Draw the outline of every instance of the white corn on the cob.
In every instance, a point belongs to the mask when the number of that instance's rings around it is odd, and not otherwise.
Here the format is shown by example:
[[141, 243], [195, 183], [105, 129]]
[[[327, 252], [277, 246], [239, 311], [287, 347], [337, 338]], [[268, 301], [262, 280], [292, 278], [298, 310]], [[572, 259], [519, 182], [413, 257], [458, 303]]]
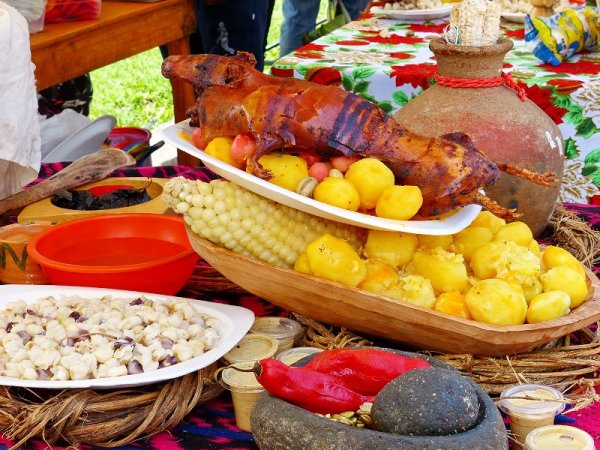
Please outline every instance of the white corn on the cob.
[[458, 37], [458, 43], [461, 45], [478, 46], [495, 44], [498, 40], [501, 11], [499, 4], [485, 0], [463, 0], [462, 2], [454, 6], [451, 12], [450, 19], [450, 28], [457, 31]]
[[365, 231], [359, 228], [320, 218], [274, 202], [225, 180], [215, 180], [208, 182], [177, 177], [169, 180], [164, 186], [162, 198], [175, 212], [183, 214], [184, 220], [190, 227], [192, 231], [216, 244], [220, 245], [240, 254], [256, 258], [265, 262], [282, 267], [291, 268], [300, 254], [304, 252], [308, 244], [323, 234], [328, 233], [348, 241], [358, 251], [364, 242]]

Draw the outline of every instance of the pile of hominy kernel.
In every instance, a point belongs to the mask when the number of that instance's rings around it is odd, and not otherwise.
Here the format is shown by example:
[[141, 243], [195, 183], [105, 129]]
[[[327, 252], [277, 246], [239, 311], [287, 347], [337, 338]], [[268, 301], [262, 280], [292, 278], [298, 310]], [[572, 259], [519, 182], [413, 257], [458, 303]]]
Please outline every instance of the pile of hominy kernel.
[[213, 348], [219, 340], [218, 319], [206, 315], [191, 301], [175, 299], [171, 302], [159, 302], [144, 297], [116, 298], [109, 296], [98, 298], [83, 298], [76, 296], [48, 296], [29, 304], [21, 300], [9, 303], [0, 314], [0, 375], [30, 380], [73, 380], [114, 377], [151, 371], [191, 359]]

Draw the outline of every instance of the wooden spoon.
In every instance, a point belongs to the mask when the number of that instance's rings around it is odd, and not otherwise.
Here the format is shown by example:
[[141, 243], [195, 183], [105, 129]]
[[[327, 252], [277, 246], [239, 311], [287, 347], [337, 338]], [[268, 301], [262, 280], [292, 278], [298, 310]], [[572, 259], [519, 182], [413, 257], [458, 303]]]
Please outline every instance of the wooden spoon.
[[83, 156], [77, 159], [68, 166], [45, 180], [27, 189], [0, 200], [0, 216], [8, 211], [26, 206], [37, 201], [51, 196], [60, 191], [80, 186], [84, 184], [101, 180], [105, 178], [116, 169], [135, 164], [135, 159], [123, 150], [112, 148], [106, 148]]

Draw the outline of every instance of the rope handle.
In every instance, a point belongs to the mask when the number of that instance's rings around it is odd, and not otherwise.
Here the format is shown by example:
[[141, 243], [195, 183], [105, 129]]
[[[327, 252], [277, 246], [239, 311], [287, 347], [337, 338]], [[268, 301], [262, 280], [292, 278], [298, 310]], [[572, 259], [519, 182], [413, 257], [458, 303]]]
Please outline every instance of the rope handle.
[[486, 78], [471, 78], [473, 79], [458, 78], [442, 76], [437, 73], [434, 76], [436, 83], [446, 87], [463, 88], [483, 88], [496, 87], [505, 84], [516, 92], [521, 101], [525, 101], [527, 97], [525, 90], [515, 82], [510, 73], [502, 72], [500, 77]]

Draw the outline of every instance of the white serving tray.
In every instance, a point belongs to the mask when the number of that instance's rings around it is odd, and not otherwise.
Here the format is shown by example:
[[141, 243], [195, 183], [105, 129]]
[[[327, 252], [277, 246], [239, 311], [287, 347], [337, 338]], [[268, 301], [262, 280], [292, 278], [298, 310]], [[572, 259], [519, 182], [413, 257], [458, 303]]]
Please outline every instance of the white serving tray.
[[[41, 389], [73, 389], [77, 388], [112, 389], [147, 385], [180, 377], [208, 366], [232, 349], [248, 331], [254, 322], [254, 313], [248, 309], [241, 307], [204, 301], [184, 299], [194, 303], [200, 309], [202, 313], [219, 319], [220, 326], [218, 330], [220, 338], [216, 346], [198, 357], [164, 368], [138, 374], [116, 377], [92, 379], [59, 381], [45, 380], [26, 380], [0, 376], [0, 385]], [[142, 295], [147, 298], [154, 301], [168, 302], [182, 299], [177, 297], [131, 291], [84, 287], [49, 285], [0, 285], [0, 309], [4, 309], [9, 302], [20, 300], [31, 303], [49, 295], [60, 297], [64, 295], [72, 295], [84, 298], [92, 298], [110, 295], [116, 298], [130, 298], [134, 299]]]
[[442, 235], [454, 234], [467, 227], [475, 218], [481, 210], [481, 205], [468, 205], [459, 209], [457, 213], [443, 219], [427, 220], [410, 220], [406, 221], [389, 219], [351, 211], [329, 205], [291, 191], [264, 180], [208, 155], [193, 145], [189, 140], [194, 128], [189, 126], [189, 121], [184, 121], [167, 127], [163, 131], [163, 138], [170, 144], [201, 160], [208, 168], [220, 176], [241, 186], [255, 193], [285, 205], [319, 217], [343, 223], [371, 229], [406, 232], [415, 234]]
[[444, 5], [438, 8], [428, 9], [400, 10], [385, 10], [382, 8], [376, 11], [371, 10], [376, 17], [384, 19], [407, 20], [429, 20], [443, 18], [449, 16], [454, 4], [447, 4], [449, 5]]

